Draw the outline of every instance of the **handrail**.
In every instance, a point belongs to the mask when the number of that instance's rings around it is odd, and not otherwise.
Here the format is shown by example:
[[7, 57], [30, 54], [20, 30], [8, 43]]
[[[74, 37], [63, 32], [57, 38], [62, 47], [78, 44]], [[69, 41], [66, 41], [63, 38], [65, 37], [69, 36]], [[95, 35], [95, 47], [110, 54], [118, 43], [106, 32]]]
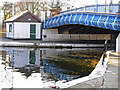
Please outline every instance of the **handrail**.
[[[104, 7], [109, 7], [113, 8], [114, 7], [120, 7], [120, 4], [111, 4], [107, 5], [97, 5], [97, 8], [96, 5], [91, 5], [83, 7], [73, 9], [65, 11], [61, 11], [61, 15], [63, 13], [74, 11], [91, 11], [99, 12], [99, 8]], [[115, 10], [112, 12], [111, 11], [111, 9], [109, 8], [109, 10], [106, 10], [110, 13], [117, 13], [118, 13], [119, 9], [120, 8], [115, 8], [118, 9], [117, 12], [115, 12]], [[93, 9], [87, 10], [85, 10], [90, 8], [94, 8]], [[104, 12], [105, 12], [105, 11], [101, 10]], [[96, 11], [96, 10], [97, 10], [98, 11]], [[120, 12], [119, 11], [119, 13], [120, 13]]]

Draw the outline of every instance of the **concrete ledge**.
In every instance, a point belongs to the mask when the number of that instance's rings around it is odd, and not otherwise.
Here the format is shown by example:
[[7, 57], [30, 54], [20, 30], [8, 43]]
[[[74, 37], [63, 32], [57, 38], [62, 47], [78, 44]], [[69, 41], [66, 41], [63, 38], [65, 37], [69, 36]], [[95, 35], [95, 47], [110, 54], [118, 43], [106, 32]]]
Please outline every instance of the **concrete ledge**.
[[0, 41], [0, 46], [3, 47], [26, 47], [30, 48], [28, 47], [39, 48], [103, 48], [104, 46], [104, 44], [76, 44], [62, 43], [31, 43], [17, 42], [16, 41], [12, 42], [6, 42], [2, 41], [1, 43]]

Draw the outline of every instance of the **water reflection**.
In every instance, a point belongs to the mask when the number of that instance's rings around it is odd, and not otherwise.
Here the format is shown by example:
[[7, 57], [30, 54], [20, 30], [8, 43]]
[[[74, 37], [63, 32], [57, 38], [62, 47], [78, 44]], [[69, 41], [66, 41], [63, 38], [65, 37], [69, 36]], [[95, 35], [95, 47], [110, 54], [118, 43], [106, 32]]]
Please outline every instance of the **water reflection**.
[[[38, 82], [40, 83], [51, 81], [65, 80], [68, 81], [81, 77], [85, 76], [90, 74], [98, 62], [102, 54], [102, 50], [97, 51], [95, 50], [84, 50], [78, 49], [74, 50], [56, 49], [4, 49], [6, 50], [1, 50], [0, 65], [1, 63], [1, 71], [6, 74], [2, 75], [7, 77], [9, 76], [9, 79], [11, 78], [11, 80], [8, 81], [11, 81], [13, 84], [12, 80], [15, 80], [13, 81], [17, 83], [19, 82], [12, 78], [20, 79], [24, 81], [30, 79], [32, 83], [33, 83], [34, 79], [38, 79]], [[11, 76], [7, 75], [5, 72], [13, 73], [11, 75]], [[34, 75], [33, 79], [32, 80], [30, 78]], [[34, 83], [37, 83], [36, 80]], [[25, 78], [22, 77], [24, 76]], [[15, 84], [14, 87], [16, 86]], [[2, 70], [3, 68], [3, 71]]]

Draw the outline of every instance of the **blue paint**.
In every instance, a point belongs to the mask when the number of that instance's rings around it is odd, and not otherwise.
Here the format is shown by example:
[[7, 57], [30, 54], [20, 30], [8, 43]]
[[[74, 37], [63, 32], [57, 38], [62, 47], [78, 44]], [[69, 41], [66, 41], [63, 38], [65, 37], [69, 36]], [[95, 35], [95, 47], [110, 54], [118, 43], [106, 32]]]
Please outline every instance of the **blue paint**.
[[[48, 19], [45, 20], [45, 22], [43, 22], [43, 27], [42, 27], [43, 29], [47, 28], [51, 28], [63, 25], [76, 24], [84, 25], [88, 26], [99, 27], [101, 28], [115, 30], [120, 31], [120, 15], [116, 14], [112, 14], [100, 13], [84, 12], [70, 12], [72, 13], [61, 14], [54, 17], [52, 17]], [[44, 26], [45, 24], [45, 28]]]

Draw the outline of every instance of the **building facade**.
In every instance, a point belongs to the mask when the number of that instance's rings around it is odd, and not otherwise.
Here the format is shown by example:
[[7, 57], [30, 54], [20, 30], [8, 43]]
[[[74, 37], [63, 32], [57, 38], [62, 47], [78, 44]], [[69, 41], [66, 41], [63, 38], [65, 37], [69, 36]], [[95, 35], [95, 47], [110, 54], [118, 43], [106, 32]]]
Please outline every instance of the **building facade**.
[[17, 39], [33, 39], [31, 40], [41, 39], [41, 21], [38, 17], [34, 15], [30, 12], [28, 11], [23, 11], [25, 12], [21, 12], [21, 13], [14, 16], [10, 18], [5, 21], [6, 23], [6, 38]]

